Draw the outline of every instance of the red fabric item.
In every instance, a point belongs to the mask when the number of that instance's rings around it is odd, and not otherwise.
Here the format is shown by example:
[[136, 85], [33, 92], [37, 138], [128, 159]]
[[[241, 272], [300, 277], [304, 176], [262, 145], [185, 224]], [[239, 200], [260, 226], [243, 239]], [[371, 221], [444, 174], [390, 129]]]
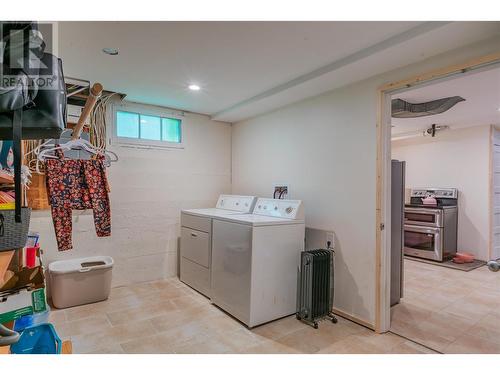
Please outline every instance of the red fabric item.
[[110, 204], [108, 192], [108, 186], [103, 155], [91, 160], [65, 159], [61, 150], [55, 150], [60, 159], [50, 159], [46, 160], [47, 189], [51, 208], [57, 242], [59, 251], [72, 250], [72, 210], [92, 209], [97, 237], [111, 236], [111, 219]]

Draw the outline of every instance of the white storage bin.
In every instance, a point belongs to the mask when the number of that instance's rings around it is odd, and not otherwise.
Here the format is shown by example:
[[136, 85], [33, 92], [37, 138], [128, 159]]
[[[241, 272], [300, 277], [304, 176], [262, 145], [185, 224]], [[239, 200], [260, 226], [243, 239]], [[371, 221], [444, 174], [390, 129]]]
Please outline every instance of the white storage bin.
[[60, 261], [56, 261], [49, 264], [50, 287], [53, 304], [57, 308], [64, 308], [96, 302], [104, 300], [108, 298], [110, 292], [112, 276], [112, 270], [114, 262], [112, 258], [108, 256], [95, 256], [84, 258]]

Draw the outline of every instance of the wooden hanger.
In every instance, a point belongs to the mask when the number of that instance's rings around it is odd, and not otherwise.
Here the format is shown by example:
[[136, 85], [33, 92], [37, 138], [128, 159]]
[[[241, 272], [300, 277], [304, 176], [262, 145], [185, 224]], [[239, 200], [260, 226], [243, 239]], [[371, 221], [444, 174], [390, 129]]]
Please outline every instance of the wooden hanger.
[[103, 90], [103, 86], [99, 83], [95, 83], [90, 89], [90, 93], [86, 101], [84, 108], [76, 125], [73, 130], [71, 140], [75, 140], [79, 139], [85, 123], [90, 114], [101, 95]]

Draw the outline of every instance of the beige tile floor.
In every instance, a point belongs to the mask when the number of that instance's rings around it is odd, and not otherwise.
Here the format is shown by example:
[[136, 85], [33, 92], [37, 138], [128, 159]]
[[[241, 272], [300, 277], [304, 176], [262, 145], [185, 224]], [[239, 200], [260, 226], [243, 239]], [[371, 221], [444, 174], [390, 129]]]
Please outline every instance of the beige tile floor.
[[113, 289], [108, 301], [61, 310], [52, 310], [50, 319], [62, 339], [72, 339], [74, 353], [432, 353], [428, 349], [391, 333], [379, 335], [366, 328], [339, 317], [339, 323], [335, 325], [328, 321], [321, 322], [318, 331], [297, 320], [292, 316], [249, 330], [213, 305], [204, 297], [186, 286], [175, 278], [163, 281], [140, 284], [129, 288], [123, 287]]
[[406, 259], [404, 264], [405, 270], [404, 297], [401, 303], [392, 308], [391, 314], [392, 318], [391, 331], [443, 353], [500, 353], [500, 273], [492, 273], [485, 266], [469, 272], [446, 268]]

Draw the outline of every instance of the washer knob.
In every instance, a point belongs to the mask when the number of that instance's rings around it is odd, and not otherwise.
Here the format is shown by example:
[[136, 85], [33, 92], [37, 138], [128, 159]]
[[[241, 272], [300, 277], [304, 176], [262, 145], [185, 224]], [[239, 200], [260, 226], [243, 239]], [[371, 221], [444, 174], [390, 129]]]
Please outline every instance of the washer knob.
[[293, 209], [294, 208], [290, 206], [286, 208], [286, 213], [288, 214], [292, 213]]

